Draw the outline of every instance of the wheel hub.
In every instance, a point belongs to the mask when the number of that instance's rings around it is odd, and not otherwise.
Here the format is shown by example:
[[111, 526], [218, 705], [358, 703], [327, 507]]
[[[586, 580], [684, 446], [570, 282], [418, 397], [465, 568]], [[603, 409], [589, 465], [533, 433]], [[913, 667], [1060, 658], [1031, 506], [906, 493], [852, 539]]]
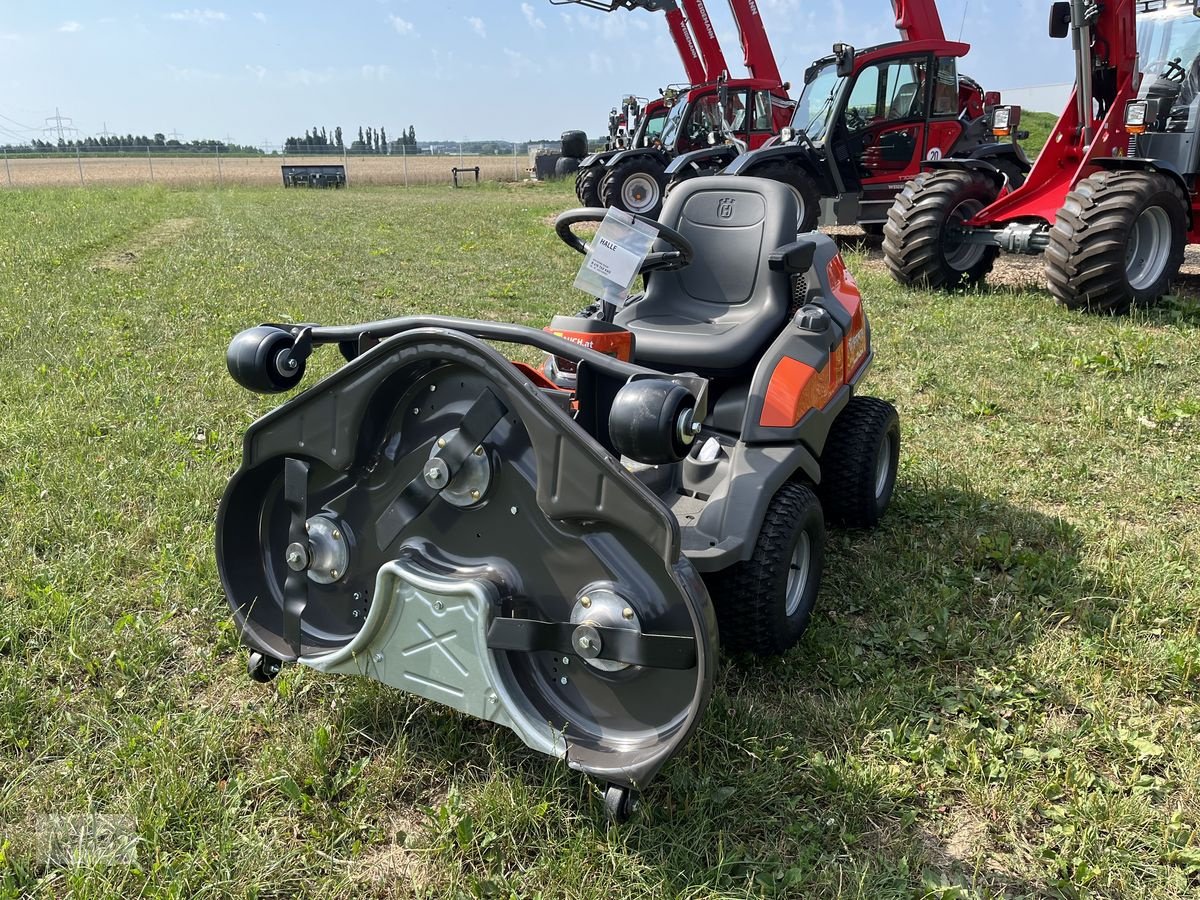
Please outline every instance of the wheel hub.
[[785, 612], [788, 617], [794, 615], [800, 608], [808, 581], [811, 567], [811, 541], [807, 532], [802, 532], [789, 564], [786, 592], [786, 603]]
[[1126, 248], [1126, 273], [1129, 284], [1135, 290], [1148, 289], [1160, 279], [1169, 261], [1172, 243], [1172, 231], [1170, 219], [1163, 207], [1151, 206], [1142, 211], [1131, 229]]

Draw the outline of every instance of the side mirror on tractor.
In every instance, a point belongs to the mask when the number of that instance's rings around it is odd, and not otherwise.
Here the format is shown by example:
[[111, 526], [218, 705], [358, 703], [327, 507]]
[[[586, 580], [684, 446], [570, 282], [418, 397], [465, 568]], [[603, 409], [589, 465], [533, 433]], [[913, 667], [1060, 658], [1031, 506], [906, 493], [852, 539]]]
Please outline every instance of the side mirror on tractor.
[[856, 49], [851, 45], [843, 43], [835, 43], [833, 46], [833, 54], [835, 57], [837, 68], [837, 73], [839, 77], [848, 77], [853, 74], [853, 69]]
[[[1054, 2], [1051, 6], [1049, 24], [1049, 36], [1058, 39], [1069, 37], [1071, 22], [1071, 3], [1067, 0], [1060, 0], [1060, 2]], [[1200, 0], [1197, 0], [1197, 5], [1200, 6]]]

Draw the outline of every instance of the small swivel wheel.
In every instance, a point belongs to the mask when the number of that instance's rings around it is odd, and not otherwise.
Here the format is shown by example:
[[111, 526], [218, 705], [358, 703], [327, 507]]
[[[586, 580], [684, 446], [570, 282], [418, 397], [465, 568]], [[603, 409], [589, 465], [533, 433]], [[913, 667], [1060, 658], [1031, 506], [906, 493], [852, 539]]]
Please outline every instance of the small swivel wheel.
[[608, 425], [609, 437], [615, 449], [623, 455], [647, 465], [663, 465], [677, 462], [686, 457], [700, 427], [694, 420], [695, 399], [686, 388], [665, 379], [649, 378], [631, 381], [620, 388], [611, 406]]
[[252, 651], [249, 655], [247, 661], [247, 673], [251, 680], [265, 684], [273, 680], [279, 673], [281, 669], [281, 664], [280, 660], [257, 651]]
[[628, 822], [635, 813], [638, 807], [637, 793], [631, 788], [609, 783], [604, 792], [604, 804], [606, 816], [612, 824], [620, 825]]
[[230, 374], [238, 384], [249, 390], [261, 393], [281, 393], [294, 388], [303, 378], [307, 354], [297, 353], [297, 340], [287, 331], [273, 326], [260, 326], [240, 332], [230, 344], [227, 353], [227, 364]]

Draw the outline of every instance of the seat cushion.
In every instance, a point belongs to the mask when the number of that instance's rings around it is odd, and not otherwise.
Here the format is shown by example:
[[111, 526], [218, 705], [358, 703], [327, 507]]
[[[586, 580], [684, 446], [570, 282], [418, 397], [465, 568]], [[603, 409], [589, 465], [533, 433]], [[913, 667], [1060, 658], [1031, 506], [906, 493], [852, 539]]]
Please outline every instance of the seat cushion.
[[795, 240], [796, 200], [790, 189], [777, 181], [739, 176], [716, 176], [686, 180], [669, 195], [659, 220], [683, 234], [693, 245], [696, 257], [682, 270], [654, 273], [641, 300], [617, 313], [616, 323], [636, 333], [636, 362], [673, 371], [732, 372], [753, 363], [782, 327], [790, 299], [789, 277], [769, 269], [770, 253]]

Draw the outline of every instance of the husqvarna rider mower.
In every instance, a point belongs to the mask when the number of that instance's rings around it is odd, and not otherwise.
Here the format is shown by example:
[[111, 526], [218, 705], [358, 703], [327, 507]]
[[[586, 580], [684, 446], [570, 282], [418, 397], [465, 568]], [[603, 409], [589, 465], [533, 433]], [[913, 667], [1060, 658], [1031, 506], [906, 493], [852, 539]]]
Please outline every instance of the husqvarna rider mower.
[[[237, 335], [227, 352], [230, 372], [246, 388], [271, 393], [295, 388], [316, 345], [337, 343], [349, 362], [249, 427], [242, 466], [229, 483], [217, 519], [217, 554], [222, 583], [251, 653], [250, 675], [265, 682], [286, 662], [299, 662], [324, 672], [363, 675], [512, 729], [526, 744], [606, 783], [606, 808], [618, 821], [630, 813], [634, 799], [696, 728], [711, 693], [719, 633], [727, 649], [770, 654], [787, 651], [805, 630], [821, 578], [826, 519], [859, 527], [875, 525], [892, 497], [899, 447], [897, 415], [889, 403], [853, 395], [871, 360], [869, 327], [857, 291], [831, 240], [816, 233], [796, 238], [794, 195], [778, 181], [725, 177], [691, 179], [672, 193], [658, 223], [659, 239], [643, 266], [648, 288], [607, 318], [559, 318], [545, 331], [495, 322], [415, 316], [348, 326], [260, 326]], [[502, 356], [495, 342], [523, 344], [545, 351], [553, 378]], [[556, 230], [575, 250], [589, 249], [570, 227], [603, 218], [607, 210], [578, 210], [561, 215]]]

